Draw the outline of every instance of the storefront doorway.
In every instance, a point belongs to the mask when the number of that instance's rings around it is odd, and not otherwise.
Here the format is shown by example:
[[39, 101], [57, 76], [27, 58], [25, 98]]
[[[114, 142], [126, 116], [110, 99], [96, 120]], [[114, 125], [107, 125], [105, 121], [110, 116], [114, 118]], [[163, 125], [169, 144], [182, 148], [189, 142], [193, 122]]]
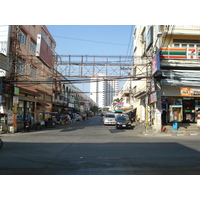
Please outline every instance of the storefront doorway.
[[195, 122], [195, 102], [194, 98], [190, 97], [183, 98], [183, 102], [182, 100], [183, 106], [183, 122], [186, 123], [190, 123]]

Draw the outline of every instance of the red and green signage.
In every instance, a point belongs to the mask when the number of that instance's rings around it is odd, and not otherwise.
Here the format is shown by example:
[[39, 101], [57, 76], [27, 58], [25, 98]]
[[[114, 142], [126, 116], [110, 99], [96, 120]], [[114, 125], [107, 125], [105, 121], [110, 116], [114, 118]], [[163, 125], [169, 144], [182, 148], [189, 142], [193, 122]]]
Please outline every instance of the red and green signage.
[[161, 59], [200, 59], [200, 49], [192, 48], [171, 48], [163, 47], [165, 48], [161, 48]]
[[185, 48], [161, 48], [161, 59], [164, 59], [162, 58], [167, 59], [171, 58], [174, 59], [186, 59], [187, 57], [187, 49]]

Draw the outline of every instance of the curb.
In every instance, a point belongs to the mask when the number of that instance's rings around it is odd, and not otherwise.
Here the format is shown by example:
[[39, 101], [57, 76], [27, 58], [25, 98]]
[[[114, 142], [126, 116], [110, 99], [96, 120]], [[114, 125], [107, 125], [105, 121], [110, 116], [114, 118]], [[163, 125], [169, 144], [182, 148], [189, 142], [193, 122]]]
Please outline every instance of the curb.
[[198, 133], [187, 133], [183, 134], [177, 134], [177, 136], [200, 136], [200, 134]]
[[143, 133], [144, 135], [159, 136], [200, 136], [200, 133], [180, 133], [176, 132], [170, 133], [163, 133], [165, 132], [161, 133], [163, 132], [157, 133], [149, 132], [149, 133], [144, 131]]

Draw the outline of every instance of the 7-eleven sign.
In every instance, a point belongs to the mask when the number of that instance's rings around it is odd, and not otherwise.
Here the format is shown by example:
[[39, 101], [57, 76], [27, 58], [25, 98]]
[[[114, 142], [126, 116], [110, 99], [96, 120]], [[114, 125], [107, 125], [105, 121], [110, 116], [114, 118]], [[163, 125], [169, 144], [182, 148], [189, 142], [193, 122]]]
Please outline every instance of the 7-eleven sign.
[[187, 49], [187, 59], [197, 59], [197, 53], [196, 49], [192, 49], [194, 48], [190, 49]]

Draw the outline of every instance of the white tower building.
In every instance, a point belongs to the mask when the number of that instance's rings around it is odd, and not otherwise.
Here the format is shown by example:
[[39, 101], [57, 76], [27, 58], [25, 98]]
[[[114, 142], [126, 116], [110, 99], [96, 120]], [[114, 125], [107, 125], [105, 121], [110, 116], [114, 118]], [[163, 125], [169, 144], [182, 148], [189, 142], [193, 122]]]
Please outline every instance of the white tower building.
[[119, 87], [119, 83], [118, 80], [106, 80], [102, 77], [106, 75], [101, 73], [100, 73], [96, 75], [96, 77], [91, 79], [90, 86], [90, 98], [97, 103], [99, 107], [103, 108], [106, 106], [110, 106], [113, 101], [114, 96], [117, 96]]

